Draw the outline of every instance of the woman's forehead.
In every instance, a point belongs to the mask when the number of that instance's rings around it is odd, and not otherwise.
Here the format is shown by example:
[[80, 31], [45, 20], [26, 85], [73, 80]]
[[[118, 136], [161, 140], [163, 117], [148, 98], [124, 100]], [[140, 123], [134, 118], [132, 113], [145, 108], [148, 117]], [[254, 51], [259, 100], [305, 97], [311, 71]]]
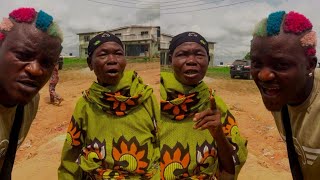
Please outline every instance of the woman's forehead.
[[206, 51], [204, 47], [203, 47], [199, 44], [195, 42], [185, 42], [183, 43], [176, 48], [175, 51], [183, 49], [189, 49], [187, 50], [191, 49], [189, 50], [196, 49], [200, 49]]

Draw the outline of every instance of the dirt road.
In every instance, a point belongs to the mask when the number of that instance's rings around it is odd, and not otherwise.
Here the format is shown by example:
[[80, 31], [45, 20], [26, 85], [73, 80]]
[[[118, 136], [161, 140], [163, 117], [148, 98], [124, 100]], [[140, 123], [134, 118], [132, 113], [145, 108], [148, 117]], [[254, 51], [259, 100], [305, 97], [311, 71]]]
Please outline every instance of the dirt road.
[[[57, 171], [60, 161], [60, 154], [65, 137], [67, 127], [75, 104], [82, 91], [88, 88], [95, 79], [94, 74], [87, 69], [80, 70], [60, 71], [60, 81], [57, 87], [57, 92], [65, 99], [60, 106], [55, 106], [48, 104], [49, 100], [48, 85], [40, 91], [41, 98], [39, 111], [36, 118], [26, 139], [17, 153], [16, 163], [13, 172], [13, 180], [23, 179], [44, 180], [57, 180]], [[280, 138], [270, 113], [266, 111], [260, 98], [260, 95], [253, 82], [249, 80], [239, 80], [219, 79], [205, 78], [206, 82], [215, 89], [217, 94], [221, 96], [230, 108], [238, 122], [241, 134], [248, 139], [249, 154], [248, 159], [239, 176], [240, 180], [252, 179], [256, 180], [279, 179], [283, 180], [290, 179], [288, 161], [284, 144]], [[144, 80], [144, 82], [149, 84], [155, 89], [155, 93], [159, 99], [159, 63], [147, 63], [145, 64], [128, 64], [127, 69], [135, 69]]]

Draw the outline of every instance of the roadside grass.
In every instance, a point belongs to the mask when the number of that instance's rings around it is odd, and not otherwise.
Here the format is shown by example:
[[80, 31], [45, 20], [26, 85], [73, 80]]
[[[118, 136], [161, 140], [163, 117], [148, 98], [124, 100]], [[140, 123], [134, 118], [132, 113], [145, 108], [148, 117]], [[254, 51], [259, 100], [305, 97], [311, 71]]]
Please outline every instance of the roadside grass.
[[62, 70], [67, 70], [80, 69], [88, 67], [87, 64], [87, 62], [85, 58], [64, 58], [63, 61], [63, 66]]
[[[226, 79], [230, 79], [229, 67], [209, 67], [207, 71], [206, 76], [215, 78]], [[163, 65], [162, 67], [161, 65], [161, 71], [164, 72], [172, 72], [172, 71], [171, 67], [167, 65]]]

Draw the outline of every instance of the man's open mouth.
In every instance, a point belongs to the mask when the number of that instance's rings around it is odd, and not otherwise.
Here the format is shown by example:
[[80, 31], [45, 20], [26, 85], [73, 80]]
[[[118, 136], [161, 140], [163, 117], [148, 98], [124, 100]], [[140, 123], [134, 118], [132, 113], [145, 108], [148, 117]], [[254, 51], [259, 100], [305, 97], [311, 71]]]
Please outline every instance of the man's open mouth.
[[280, 88], [278, 87], [262, 87], [264, 86], [261, 87], [264, 94], [268, 96], [277, 96], [280, 92]]

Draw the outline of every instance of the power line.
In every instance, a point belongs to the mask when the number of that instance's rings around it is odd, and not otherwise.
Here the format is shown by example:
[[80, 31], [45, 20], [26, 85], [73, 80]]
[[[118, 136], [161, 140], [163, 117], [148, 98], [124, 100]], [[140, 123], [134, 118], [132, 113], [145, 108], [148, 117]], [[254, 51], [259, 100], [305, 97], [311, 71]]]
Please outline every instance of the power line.
[[167, 3], [178, 2], [183, 1], [180, 3], [184, 3], [184, 0], [175, 0], [173, 1], [160, 1], [160, 3]]
[[[183, 3], [186, 1], [182, 0], [175, 0], [173, 1], [161, 1], [157, 2], [143, 1], [135, 1], [136, 2], [140, 3], [138, 2], [147, 3], [158, 3], [162, 4], [165, 3], [163, 4], [177, 2]], [[133, 2], [134, 2], [134, 1], [130, 1]]]
[[159, 2], [152, 2], [146, 3], [148, 2], [144, 2], [140, 1], [142, 2], [136, 2], [132, 1], [128, 2], [130, 1], [116, 0], [112, 0], [111, 1], [121, 2], [124, 3], [133, 4], [137, 5], [135, 4], [144, 5], [158, 5], [161, 3]]
[[[160, 7], [161, 7], [176, 6], [188, 4], [200, 3], [204, 4], [203, 2], [204, 1], [199, 0], [201, 1], [197, 1], [191, 0], [193, 1], [185, 1], [182, 3], [168, 4], [162, 5], [160, 2]], [[208, 3], [208, 4], [216, 2], [220, 2], [218, 1], [215, 1], [211, 2], [206, 2], [205, 4]], [[222, 1], [226, 1], [224, 0], [219, 0]], [[198, 4], [194, 4], [196, 5]]]
[[[215, 3], [218, 2], [226, 1], [224, 0], [219, 0], [217, 1], [209, 2], [198, 4], [184, 6], [172, 7], [167, 8], [163, 9], [161, 9], [162, 7], [166, 7], [165, 6], [161, 6], [160, 4], [160, 8], [161, 10], [174, 9], [181, 8], [185, 8], [204, 5]], [[196, 3], [194, 2], [190, 2], [188, 3], [183, 3], [185, 4]], [[172, 5], [167, 5], [167, 6], [171, 6]]]
[[164, 12], [165, 13], [160, 12], [161, 16], [163, 14], [177, 14], [182, 13], [193, 12], [207, 10], [220, 8], [225, 7], [231, 6], [239, 4], [248, 3], [246, 2], [256, 1], [254, 0], [249, 0], [245, 1], [234, 3], [229, 4], [225, 5], [217, 6], [213, 7], [205, 8], [194, 10], [183, 11], [175, 12], [166, 12], [168, 13]]
[[148, 10], [153, 9], [158, 9], [158, 10], [161, 8], [156, 8], [150, 7], [148, 8], [144, 7], [146, 8], [137, 7], [133, 7], [121, 5], [109, 3], [101, 2], [93, 0], [87, 0], [87, 1], [96, 3], [101, 4], [109, 5], [114, 6], [125, 8], [138, 9], [150, 9]]

